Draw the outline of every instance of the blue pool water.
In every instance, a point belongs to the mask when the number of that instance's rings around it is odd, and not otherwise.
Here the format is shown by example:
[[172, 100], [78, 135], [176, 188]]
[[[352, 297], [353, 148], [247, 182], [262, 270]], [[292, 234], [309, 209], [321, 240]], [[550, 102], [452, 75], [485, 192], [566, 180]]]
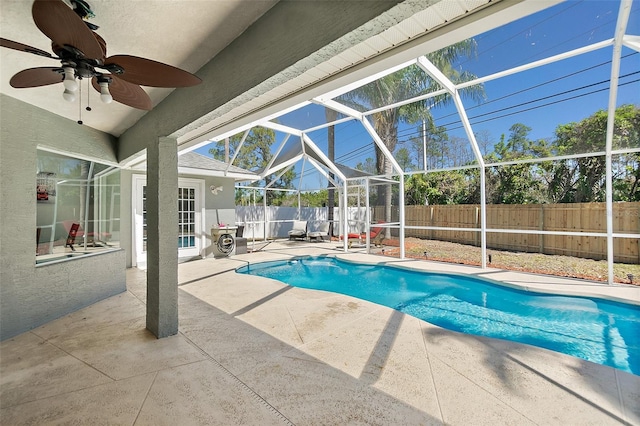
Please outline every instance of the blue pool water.
[[178, 239], [178, 248], [182, 248], [195, 247], [195, 237], [193, 236], [179, 236]]
[[472, 334], [504, 339], [542, 347], [640, 375], [640, 306], [615, 302], [597, 298], [561, 296], [521, 291], [500, 285], [490, 280], [452, 274], [422, 272], [387, 266], [354, 264], [329, 257], [306, 257], [287, 261], [266, 262], [248, 265], [237, 269], [238, 273], [252, 274], [279, 280], [292, 286], [341, 293], [383, 305], [451, 330]]

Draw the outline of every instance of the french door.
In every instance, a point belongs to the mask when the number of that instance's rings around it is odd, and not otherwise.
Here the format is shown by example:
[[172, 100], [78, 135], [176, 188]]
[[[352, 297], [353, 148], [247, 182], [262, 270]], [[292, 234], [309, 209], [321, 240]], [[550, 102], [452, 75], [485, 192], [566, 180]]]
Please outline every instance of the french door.
[[[202, 210], [204, 194], [204, 181], [195, 179], [179, 178], [177, 203], [178, 211], [178, 257], [194, 257], [200, 255], [204, 247], [203, 238], [203, 231], [204, 227], [202, 222], [204, 217]], [[134, 265], [146, 264], [147, 242], [147, 214], [146, 207], [147, 189], [145, 176], [134, 176], [134, 192], [133, 196], [134, 214], [134, 236], [135, 254]]]

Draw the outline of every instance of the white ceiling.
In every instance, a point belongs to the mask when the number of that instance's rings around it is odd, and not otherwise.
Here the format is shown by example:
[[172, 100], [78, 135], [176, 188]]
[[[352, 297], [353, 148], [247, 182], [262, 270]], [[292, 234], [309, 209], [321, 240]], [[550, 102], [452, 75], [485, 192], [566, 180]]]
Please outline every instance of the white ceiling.
[[[220, 0], [204, 1], [182, 0], [160, 1], [154, 0], [87, 0], [96, 16], [89, 21], [101, 27], [96, 31], [107, 41], [107, 55], [126, 54], [138, 56], [166, 63], [194, 73], [225, 47], [275, 4], [279, 0]], [[147, 112], [125, 106], [116, 102], [105, 104], [100, 102], [99, 95], [93, 88], [87, 89], [86, 80], [82, 86], [82, 110], [77, 101], [70, 103], [62, 98], [63, 86], [58, 84], [36, 88], [14, 89], [9, 84], [10, 77], [23, 69], [44, 66], [59, 66], [58, 61], [11, 49], [0, 48], [0, 92], [12, 97], [76, 121], [81, 111], [84, 124], [96, 129], [118, 136], [138, 121]], [[31, 15], [32, 2], [27, 0], [0, 0], [0, 37], [32, 46], [50, 52], [51, 42], [35, 25]], [[155, 106], [174, 89], [145, 88]], [[86, 112], [87, 92], [92, 112]]]

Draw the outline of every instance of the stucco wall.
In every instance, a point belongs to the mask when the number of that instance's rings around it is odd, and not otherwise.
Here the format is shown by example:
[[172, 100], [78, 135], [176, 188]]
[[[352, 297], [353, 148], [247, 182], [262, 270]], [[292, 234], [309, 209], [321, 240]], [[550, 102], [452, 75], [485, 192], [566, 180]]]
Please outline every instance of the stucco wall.
[[104, 298], [125, 290], [125, 272], [124, 251], [120, 250], [61, 263], [35, 267], [36, 196], [35, 179], [37, 171], [37, 147], [42, 146], [72, 154], [77, 153], [85, 157], [115, 163], [115, 139], [111, 136], [80, 125], [4, 95], [0, 95], [0, 209], [0, 341], [35, 327]]
[[[212, 248], [211, 227], [221, 223], [232, 225], [235, 223], [235, 183], [234, 179], [218, 177], [207, 177], [205, 191], [205, 226], [204, 231], [207, 236], [207, 243], [205, 249], [205, 256], [212, 256], [215, 254]], [[219, 186], [223, 186], [223, 191], [215, 195], [209, 190], [210, 185]]]

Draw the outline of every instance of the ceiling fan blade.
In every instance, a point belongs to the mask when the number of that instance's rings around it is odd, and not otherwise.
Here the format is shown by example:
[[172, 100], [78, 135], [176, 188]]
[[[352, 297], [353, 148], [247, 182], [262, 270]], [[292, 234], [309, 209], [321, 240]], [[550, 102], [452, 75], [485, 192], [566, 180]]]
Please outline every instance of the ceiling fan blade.
[[68, 45], [80, 50], [84, 54], [86, 58], [95, 59], [102, 59], [102, 49], [99, 43], [91, 31], [80, 17], [68, 6], [61, 0], [35, 0], [33, 4], [32, 11], [33, 18], [36, 25], [46, 36], [52, 40], [53, 44], [61, 46]]
[[[103, 77], [110, 77], [112, 80], [109, 86], [109, 91], [114, 100], [125, 105], [135, 108], [145, 110], [151, 110], [153, 106], [151, 100], [145, 91], [138, 85], [130, 83], [121, 79], [114, 75], [106, 74]], [[97, 77], [92, 77], [92, 86], [100, 93], [100, 88]]]
[[0, 46], [16, 50], [34, 54], [41, 56], [53, 58], [51, 54], [43, 50], [24, 44], [3, 38], [0, 38]]
[[129, 55], [116, 55], [107, 58], [105, 61], [105, 67], [111, 64], [115, 64], [124, 69], [123, 73], [118, 75], [119, 78], [135, 84], [153, 87], [187, 87], [196, 85], [200, 83], [201, 79], [190, 73], [176, 67], [148, 59]]
[[26, 69], [15, 74], [10, 80], [10, 85], [15, 88], [24, 88], [37, 87], [59, 83], [63, 82], [64, 76], [60, 67], [40, 67], [34, 68]]
[[101, 60], [102, 58], [103, 62], [106, 57], [107, 49], [106, 41], [98, 34], [94, 31], [93, 30], [93, 34], [94, 36], [97, 40], [100, 45], [102, 51], [102, 55]]

